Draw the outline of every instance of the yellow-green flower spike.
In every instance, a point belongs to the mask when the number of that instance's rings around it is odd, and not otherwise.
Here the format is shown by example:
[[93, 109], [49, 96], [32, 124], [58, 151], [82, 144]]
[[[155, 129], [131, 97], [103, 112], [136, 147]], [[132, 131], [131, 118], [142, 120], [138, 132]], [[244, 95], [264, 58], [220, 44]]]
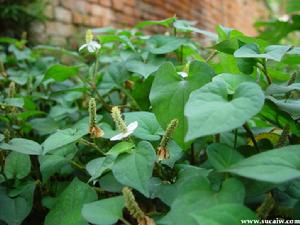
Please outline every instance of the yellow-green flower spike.
[[112, 106], [111, 115], [112, 117], [114, 122], [115, 122], [117, 128], [120, 132], [125, 133], [127, 132], [127, 127], [124, 120], [123, 119], [121, 115], [121, 111], [120, 111], [119, 107], [115, 106], [113, 108]]
[[86, 32], [86, 43], [88, 43], [92, 41], [93, 39], [93, 34], [91, 29], [88, 29]]
[[89, 101], [89, 132], [92, 138], [98, 138], [103, 136], [104, 134], [103, 130], [98, 127], [97, 128], [96, 121], [96, 103], [95, 98], [91, 98]]
[[161, 140], [159, 147], [158, 147], [156, 152], [159, 161], [162, 160], [169, 158], [169, 152], [167, 148], [167, 145], [174, 132], [178, 125], [178, 121], [177, 119], [173, 119], [168, 125], [164, 135]]

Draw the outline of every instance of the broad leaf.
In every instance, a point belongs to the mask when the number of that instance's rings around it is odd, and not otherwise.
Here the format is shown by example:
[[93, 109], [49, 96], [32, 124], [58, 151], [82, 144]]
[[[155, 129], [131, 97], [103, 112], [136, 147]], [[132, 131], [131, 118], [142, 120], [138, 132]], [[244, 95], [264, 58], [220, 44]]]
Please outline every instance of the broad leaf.
[[168, 36], [156, 35], [157, 36], [153, 36], [148, 40], [149, 48], [150, 52], [153, 54], [164, 54], [172, 52], [176, 50], [182, 46], [182, 45], [187, 43], [188, 42], [187, 39], [183, 38], [176, 37], [172, 36]]
[[7, 191], [4, 187], [0, 186], [0, 197], [1, 201], [0, 208], [0, 221], [4, 221], [9, 225], [21, 225], [23, 220], [27, 217], [31, 210], [31, 205], [26, 198], [22, 197], [11, 198], [7, 195]]
[[115, 162], [112, 169], [113, 173], [115, 177], [119, 182], [123, 184], [134, 188], [139, 191], [146, 196], [149, 196], [149, 187], [148, 187], [154, 165], [155, 159], [156, 159], [154, 150], [150, 143], [146, 142], [140, 142], [135, 150], [134, 150], [129, 154], [123, 154], [118, 157]]
[[86, 184], [82, 182], [75, 178], [68, 186], [59, 196], [54, 206], [51, 210], [47, 215], [45, 221], [45, 225], [88, 225], [88, 224], [81, 215], [81, 210], [84, 204], [96, 200], [97, 196], [94, 190]]
[[146, 26], [156, 25], [160, 25], [166, 27], [170, 27], [170, 25], [172, 25], [175, 20], [176, 22], [176, 17], [172, 17], [164, 20], [153, 20], [145, 21], [141, 22], [136, 25], [136, 28], [142, 28]]
[[223, 170], [225, 172], [229, 172], [241, 176], [257, 180], [268, 182], [277, 183], [281, 183], [289, 181], [300, 177], [300, 171], [299, 167], [300, 163], [300, 150], [299, 152], [300, 145], [289, 146], [260, 153], [245, 159]]
[[109, 155], [115, 156], [116, 157], [121, 154], [126, 152], [130, 152], [131, 149], [135, 147], [135, 145], [131, 142], [123, 142], [125, 141], [118, 143], [111, 148], [107, 153]]
[[188, 131], [185, 139], [188, 141], [198, 137], [214, 134], [231, 130], [241, 126], [259, 112], [263, 105], [264, 101], [264, 95], [260, 87], [256, 83], [245, 82], [238, 85], [233, 94], [228, 91], [226, 83], [221, 81], [217, 81], [210, 83], [192, 93], [185, 108], [185, 112], [188, 122]]
[[148, 63], [144, 63], [140, 61], [134, 60], [132, 60], [126, 63], [126, 67], [128, 71], [136, 73], [142, 75], [145, 79], [158, 69], [158, 67], [159, 66]]
[[55, 133], [51, 135], [42, 143], [43, 149], [43, 154], [45, 154], [56, 149], [64, 146], [77, 141], [82, 137], [88, 133], [88, 130], [82, 130], [67, 128], [69, 129], [59, 130]]
[[60, 82], [65, 80], [72, 76], [76, 75], [78, 73], [79, 69], [79, 67], [73, 66], [68, 66], [57, 64], [56, 65], [52, 65], [46, 72], [44, 78], [44, 80], [46, 80], [50, 78], [55, 79], [53, 80], [58, 81]]
[[214, 144], [209, 145], [207, 150], [208, 160], [209, 162], [215, 169], [220, 170], [224, 169], [228, 167], [233, 164], [238, 162], [244, 158], [240, 153], [236, 151], [224, 144], [216, 143], [212, 143]]
[[258, 58], [271, 59], [277, 61], [281, 61], [282, 58], [287, 52], [290, 48], [290, 46], [280, 45], [271, 45], [266, 48], [264, 53], [260, 53], [258, 46], [255, 44], [248, 44], [243, 46], [234, 52], [234, 56], [238, 58]]
[[251, 220], [256, 220], [258, 219], [255, 214], [255, 213], [241, 204], [237, 204], [227, 203], [228, 204], [223, 204], [217, 205], [201, 212], [200, 213], [194, 212], [192, 213], [192, 217], [196, 220], [196, 224], [199, 225], [222, 225], [237, 224], [241, 224], [242, 219], [246, 221]]
[[138, 128], [134, 131], [133, 135], [141, 139], [146, 140], [152, 141], [159, 140], [160, 138], [160, 134], [161, 136], [164, 132], [158, 122], [154, 114], [150, 112], [128, 112], [130, 113], [125, 113], [125, 120], [127, 124], [132, 123], [130, 122], [138, 121]]
[[42, 149], [41, 145], [34, 141], [22, 138], [13, 138], [7, 143], [1, 143], [0, 145], [0, 149], [16, 151], [24, 154], [33, 155], [41, 155], [42, 153]]
[[[213, 191], [207, 178], [203, 177], [199, 177], [196, 179], [189, 179], [187, 183], [182, 184], [173, 203], [171, 205], [171, 209], [169, 213], [159, 221], [159, 224], [174, 225], [181, 225], [183, 224], [196, 225], [192, 216], [191, 215], [195, 213], [199, 214], [200, 213], [210, 208], [220, 204], [229, 203], [237, 203], [242, 204], [244, 199], [245, 194], [245, 190], [242, 184], [237, 180], [233, 179], [228, 179], [223, 183], [220, 191], [218, 192]], [[185, 215], [184, 217], [181, 215]]]
[[119, 197], [114, 197], [98, 201], [85, 204], [82, 210], [82, 214], [85, 219], [89, 222], [98, 225], [111, 225], [116, 223], [119, 219], [123, 217], [122, 214], [123, 209], [125, 205], [124, 204], [124, 200], [123, 196], [117, 196]]
[[179, 120], [179, 124], [173, 136], [174, 140], [185, 150], [188, 146], [184, 141], [184, 137], [187, 129], [187, 122], [184, 116], [184, 107], [189, 97], [189, 94], [194, 90], [204, 85], [209, 82], [212, 78], [214, 74], [213, 70], [206, 64], [202, 62], [195, 61], [190, 64], [188, 76], [184, 79], [178, 75], [173, 65], [169, 63], [163, 64], [156, 73], [150, 94], [150, 100], [155, 114], [159, 122], [162, 126], [165, 129], [171, 120], [175, 118]]
[[30, 173], [31, 165], [30, 157], [27, 155], [16, 152], [11, 152], [6, 159], [5, 163], [4, 172], [5, 176], [6, 174], [7, 179], [11, 179], [15, 178], [17, 179], [21, 179], [25, 177]]

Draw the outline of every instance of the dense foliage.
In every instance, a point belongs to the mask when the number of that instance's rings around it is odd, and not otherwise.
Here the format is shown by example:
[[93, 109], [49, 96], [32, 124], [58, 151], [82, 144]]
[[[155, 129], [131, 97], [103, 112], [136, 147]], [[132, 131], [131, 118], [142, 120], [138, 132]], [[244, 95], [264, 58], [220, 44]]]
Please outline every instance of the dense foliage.
[[[299, 219], [300, 203], [300, 141], [300, 103], [299, 96], [300, 84], [297, 75], [300, 63], [300, 48], [287, 45], [272, 44], [267, 40], [247, 36], [236, 30], [218, 26], [215, 34], [200, 30], [187, 21], [172, 18], [162, 21], [148, 21], [140, 23], [133, 30], [101, 29], [94, 30], [95, 37], [88, 31], [86, 41], [78, 53], [52, 47], [38, 46], [33, 49], [26, 48], [26, 41], [2, 38], [0, 77], [1, 94], [0, 99], [0, 161], [1, 165], [0, 184], [0, 224], [17, 225], [21, 224], [76, 225], [96, 224], [103, 225], [115, 224], [218, 225], [241, 224], [241, 219], [270, 219], [274, 218]], [[152, 25], [160, 25], [166, 29], [166, 34], [144, 35], [142, 28]], [[212, 39], [212, 45], [205, 49], [193, 38], [196, 33]]]
[[45, 5], [44, 7], [46, 1], [42, 0], [0, 0], [0, 25], [1, 29], [0, 31], [0, 35], [2, 35], [19, 38], [23, 35], [28, 32], [30, 26], [33, 21], [42, 20], [44, 19], [44, 11]]

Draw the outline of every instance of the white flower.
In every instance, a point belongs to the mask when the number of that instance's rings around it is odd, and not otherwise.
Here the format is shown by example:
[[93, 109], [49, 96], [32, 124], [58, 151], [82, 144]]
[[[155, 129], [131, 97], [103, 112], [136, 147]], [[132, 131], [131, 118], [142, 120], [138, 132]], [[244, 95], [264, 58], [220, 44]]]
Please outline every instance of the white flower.
[[127, 126], [127, 132], [125, 133], [120, 133], [116, 135], [109, 139], [112, 141], [121, 140], [127, 137], [134, 132], [134, 130], [138, 127], [138, 123], [139, 122], [135, 121], [131, 123]]
[[98, 42], [94, 41], [90, 41], [87, 43], [82, 45], [79, 49], [79, 51], [80, 51], [85, 48], [87, 48], [87, 49], [90, 53], [94, 53], [95, 52], [99, 49], [101, 48], [101, 46]]
[[177, 74], [181, 76], [183, 78], [189, 77], [187, 76], [189, 75], [185, 72], [177, 72]]

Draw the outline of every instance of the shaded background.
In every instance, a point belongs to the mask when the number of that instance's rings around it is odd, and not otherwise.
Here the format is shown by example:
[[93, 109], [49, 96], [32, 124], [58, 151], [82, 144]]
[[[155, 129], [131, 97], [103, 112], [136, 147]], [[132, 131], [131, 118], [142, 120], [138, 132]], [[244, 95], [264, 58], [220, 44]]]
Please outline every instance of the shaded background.
[[[196, 22], [196, 26], [202, 29], [210, 31], [214, 31], [216, 25], [220, 24], [227, 27], [235, 28], [241, 31], [247, 35], [259, 35], [264, 39], [268, 40], [275, 43], [279, 41], [284, 37], [292, 36], [289, 41], [298, 45], [299, 33], [293, 31], [300, 31], [300, 0], [0, 0], [0, 35], [20, 38], [26, 35], [33, 44], [37, 43], [58, 45], [67, 47], [78, 48], [78, 43], [82, 42], [86, 28], [96, 28], [110, 26], [120, 28], [132, 27], [140, 21], [149, 20], [161, 20], [175, 15], [180, 19], [192, 20]], [[156, 29], [161, 29], [161, 27], [151, 27], [152, 31]]]

